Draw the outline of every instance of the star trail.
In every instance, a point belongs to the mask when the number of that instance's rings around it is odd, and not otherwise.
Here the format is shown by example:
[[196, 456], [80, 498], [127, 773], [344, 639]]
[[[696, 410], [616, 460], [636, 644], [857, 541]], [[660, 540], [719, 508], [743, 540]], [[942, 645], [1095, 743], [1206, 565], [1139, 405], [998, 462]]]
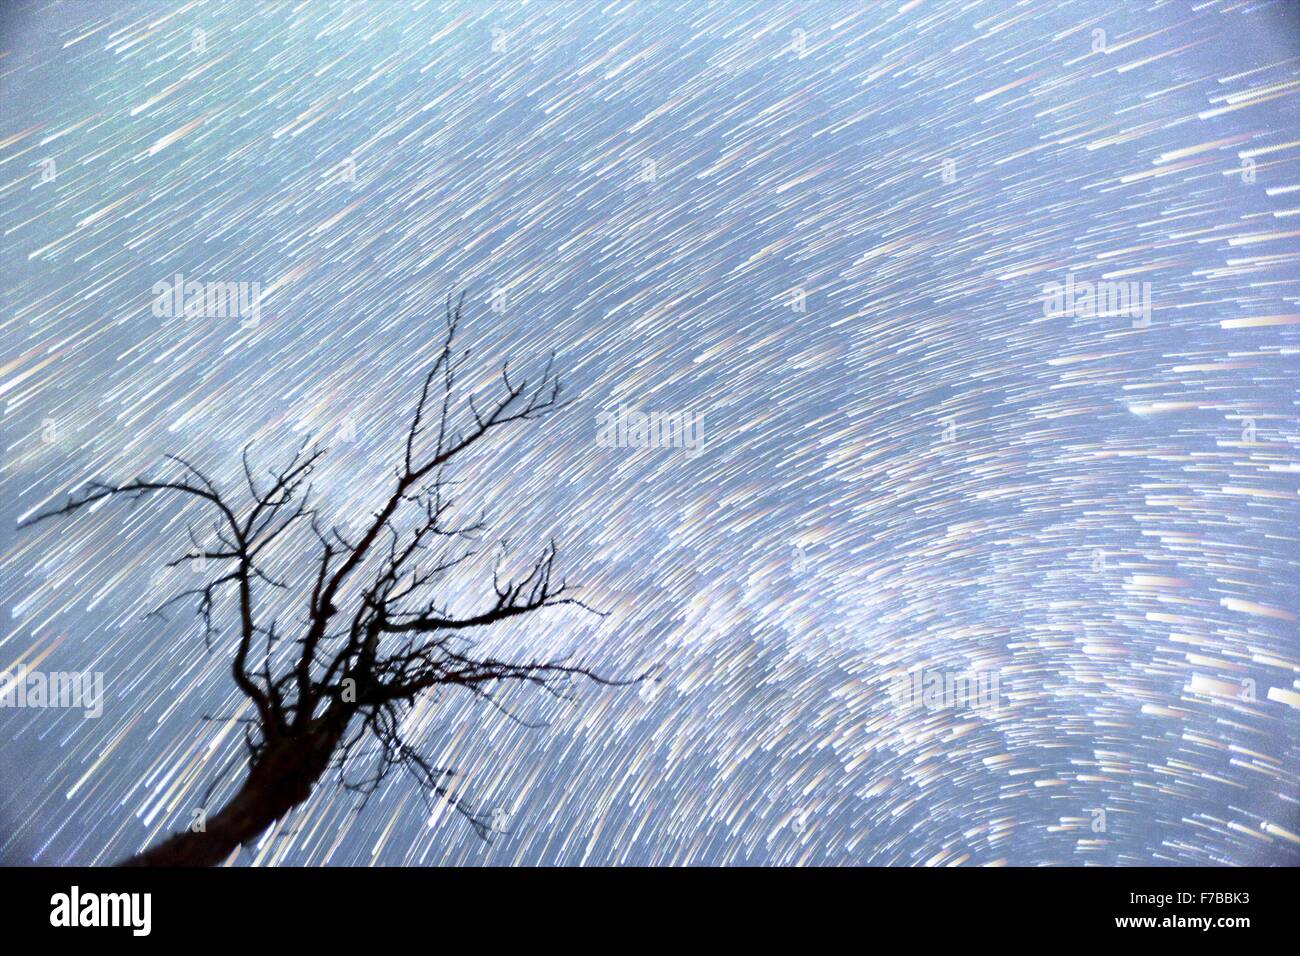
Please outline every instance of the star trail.
[[[191, 607], [148, 612], [213, 569], [167, 563], [212, 532], [211, 514], [172, 498], [109, 502], [57, 522], [16, 526], [92, 481], [174, 475], [179, 454], [237, 493], [244, 447], [261, 475], [312, 437], [330, 449], [313, 476], [313, 498], [341, 530], [366, 520], [390, 483], [424, 371], [438, 353], [445, 297], [465, 292], [466, 392], [487, 396], [503, 361], [536, 374], [552, 351], [570, 406], [544, 421], [513, 428], [453, 474], [460, 514], [486, 520], [485, 552], [524, 567], [554, 537], [561, 572], [604, 617], [560, 607], [484, 636], [485, 652], [577, 659], [615, 677], [654, 676], [631, 688], [575, 682], [563, 698], [511, 687], [504, 712], [451, 692], [418, 700], [402, 730], [437, 765], [457, 768], [454, 792], [493, 820], [486, 842], [449, 807], [396, 775], [366, 802], [328, 781], [238, 858], [238, 865], [775, 864], [886, 865], [1231, 865], [1300, 863], [1300, 420], [1300, 15], [1288, 2], [1014, 2], [375, 3], [19, 3], [0, 13], [0, 200], [4, 281], [0, 367], [0, 671], [102, 673], [102, 715], [45, 706], [0, 708], [0, 862], [106, 865], [156, 842], [232, 794], [244, 773], [241, 721], [250, 706], [230, 681], [230, 630], [207, 645]], [[272, 559], [292, 593], [263, 595], [287, 619], [312, 567], [305, 541]], [[448, 599], [472, 604], [482, 581], [468, 575]]]

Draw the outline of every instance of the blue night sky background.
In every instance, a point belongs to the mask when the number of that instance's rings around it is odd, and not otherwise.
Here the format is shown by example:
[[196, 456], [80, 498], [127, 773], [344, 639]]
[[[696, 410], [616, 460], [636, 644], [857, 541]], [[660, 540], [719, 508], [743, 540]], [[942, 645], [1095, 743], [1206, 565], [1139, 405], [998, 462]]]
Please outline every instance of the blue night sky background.
[[[508, 824], [490, 843], [399, 775], [365, 803], [329, 784], [238, 859], [241, 864], [462, 864], [1211, 865], [1300, 863], [1300, 643], [1297, 630], [1300, 269], [1300, 13], [1281, 2], [715, 2], [711, 3], [15, 3], [0, 18], [0, 202], [4, 280], [0, 344], [0, 670], [103, 671], [104, 716], [49, 709], [0, 709], [0, 862], [107, 864], [180, 827], [239, 783], [241, 700], [229, 677], [229, 634], [207, 651], [195, 616], [141, 617], [197, 572], [164, 568], [206, 524], [200, 510], [159, 497], [17, 531], [18, 522], [91, 479], [167, 473], [166, 454], [183, 455], [235, 490], [244, 446], [260, 469], [283, 463], [308, 433], [331, 447], [313, 494], [343, 529], [383, 496], [451, 292], [466, 294], [467, 391], [488, 395], [501, 360], [536, 370], [552, 349], [572, 405], [546, 422], [513, 430], [457, 470], [459, 500], [525, 565], [553, 535], [562, 572], [606, 618], [562, 608], [484, 637], [483, 649], [517, 657], [569, 655], [614, 676], [658, 675], [640, 688], [579, 686], [570, 702], [518, 687], [503, 698], [534, 730], [468, 697], [423, 698], [407, 720], [407, 739], [459, 773], [458, 794]], [[260, 283], [261, 321], [155, 316], [152, 288], [179, 273], [191, 280]], [[598, 446], [596, 416], [622, 408], [702, 415], [703, 449]], [[1075, 279], [1151, 283], [1151, 327], [1117, 314], [1045, 316], [1043, 286]], [[892, 693], [912, 673], [996, 672], [997, 708], [916, 706]], [[310, 571], [309, 540], [275, 559], [289, 578]], [[448, 599], [471, 606], [482, 582], [469, 574]]]

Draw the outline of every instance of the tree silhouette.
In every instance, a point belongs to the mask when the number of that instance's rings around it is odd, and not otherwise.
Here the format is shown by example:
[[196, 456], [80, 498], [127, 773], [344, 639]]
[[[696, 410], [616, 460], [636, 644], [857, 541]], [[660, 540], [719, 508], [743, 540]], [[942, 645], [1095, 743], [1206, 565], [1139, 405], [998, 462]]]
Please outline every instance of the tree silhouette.
[[[435, 595], [451, 573], [478, 554], [465, 544], [484, 524], [448, 527], [451, 482], [446, 469], [468, 451], [510, 424], [540, 420], [563, 406], [551, 356], [540, 379], [512, 378], [508, 361], [501, 367], [501, 393], [486, 408], [467, 398], [468, 417], [454, 399], [456, 376], [470, 354], [453, 349], [464, 296], [453, 305], [448, 298], [446, 338], [423, 383], [390, 495], [350, 541], [335, 528], [321, 529], [308, 482], [325, 449], [303, 447], [260, 488], [244, 448], [242, 462], [249, 500], [238, 508], [193, 463], [168, 455], [183, 477], [169, 480], [141, 478], [121, 484], [91, 482], [65, 504], [34, 516], [24, 526], [76, 512], [104, 499], [169, 493], [199, 500], [215, 512], [215, 545], [201, 545], [191, 531], [195, 549], [174, 561], [213, 561], [219, 570], [210, 581], [171, 597], [159, 610], [179, 601], [196, 600], [208, 646], [217, 632], [214, 620], [224, 595], [232, 594], [238, 637], [230, 667], [234, 682], [256, 712], [244, 721], [249, 770], [239, 790], [198, 832], [182, 831], [120, 864], [131, 866], [201, 866], [221, 863], [304, 801], [330, 769], [337, 769], [339, 784], [368, 796], [396, 768], [410, 772], [428, 793], [447, 801], [486, 839], [490, 823], [449, 788], [454, 770], [436, 766], [403, 739], [401, 722], [419, 695], [433, 689], [461, 688], [503, 710], [496, 697], [501, 687], [527, 682], [563, 698], [565, 683], [580, 678], [608, 685], [626, 685], [561, 661], [512, 662], [473, 654], [473, 631], [559, 605], [576, 605], [595, 614], [552, 575], [557, 548], [550, 542], [524, 577], [506, 582], [493, 570], [494, 600], [474, 614], [454, 615]], [[257, 597], [263, 590], [289, 587], [258, 565], [270, 546], [297, 525], [309, 525], [320, 548], [304, 616], [290, 638], [259, 614]], [[358, 781], [347, 779], [354, 752], [362, 742], [376, 743], [374, 770]]]

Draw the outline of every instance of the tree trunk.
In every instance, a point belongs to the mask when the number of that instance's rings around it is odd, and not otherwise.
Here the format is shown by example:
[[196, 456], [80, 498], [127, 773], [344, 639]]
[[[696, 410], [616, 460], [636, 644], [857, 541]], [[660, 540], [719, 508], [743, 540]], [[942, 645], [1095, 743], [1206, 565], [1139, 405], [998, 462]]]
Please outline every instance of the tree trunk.
[[184, 831], [175, 834], [163, 842], [117, 864], [124, 867], [188, 867], [213, 866], [222, 863], [240, 846], [254, 841], [272, 825], [309, 797], [315, 784], [325, 772], [347, 726], [347, 720], [327, 715], [305, 734], [286, 737], [268, 743], [244, 783], [225, 806], [207, 820], [202, 832]]

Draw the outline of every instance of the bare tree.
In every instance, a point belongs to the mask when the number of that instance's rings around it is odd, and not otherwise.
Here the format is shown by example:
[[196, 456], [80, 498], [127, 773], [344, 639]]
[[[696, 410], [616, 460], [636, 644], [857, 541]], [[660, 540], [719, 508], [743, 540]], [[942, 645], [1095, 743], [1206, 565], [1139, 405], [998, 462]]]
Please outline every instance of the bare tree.
[[[446, 800], [486, 839], [490, 824], [450, 787], [454, 771], [434, 765], [404, 740], [401, 722], [419, 696], [434, 689], [460, 688], [504, 710], [496, 695], [511, 684], [532, 684], [560, 697], [575, 678], [624, 685], [562, 660], [514, 662], [473, 654], [475, 630], [561, 605], [585, 606], [553, 572], [557, 548], [549, 543], [524, 576], [507, 581], [493, 570], [494, 599], [475, 613], [455, 615], [436, 597], [449, 575], [476, 555], [468, 542], [484, 524], [450, 526], [450, 464], [510, 424], [540, 420], [563, 406], [551, 356], [539, 379], [512, 378], [508, 360], [501, 370], [500, 394], [487, 406], [453, 400], [457, 374], [469, 355], [453, 349], [463, 298], [454, 304], [448, 299], [446, 337], [421, 389], [390, 495], [350, 540], [335, 528], [321, 529], [308, 480], [325, 450], [302, 446], [290, 463], [259, 484], [244, 448], [243, 465], [248, 500], [238, 507], [192, 463], [169, 455], [181, 477], [110, 483], [92, 482], [63, 505], [34, 516], [25, 526], [76, 512], [105, 499], [167, 493], [199, 501], [214, 513], [215, 543], [203, 546], [191, 531], [194, 550], [173, 561], [213, 561], [217, 572], [201, 586], [176, 595], [163, 604], [195, 600], [209, 646], [217, 633], [215, 619], [228, 604], [237, 621], [231, 675], [255, 713], [244, 721], [249, 769], [239, 791], [196, 832], [181, 831], [122, 865], [197, 866], [221, 863], [303, 802], [332, 768], [340, 784], [368, 795], [396, 768], [410, 772], [431, 797]], [[310, 527], [318, 550], [302, 617], [288, 636], [259, 611], [266, 590], [289, 587], [258, 562], [294, 527]], [[359, 780], [348, 778], [359, 763], [369, 771]]]

